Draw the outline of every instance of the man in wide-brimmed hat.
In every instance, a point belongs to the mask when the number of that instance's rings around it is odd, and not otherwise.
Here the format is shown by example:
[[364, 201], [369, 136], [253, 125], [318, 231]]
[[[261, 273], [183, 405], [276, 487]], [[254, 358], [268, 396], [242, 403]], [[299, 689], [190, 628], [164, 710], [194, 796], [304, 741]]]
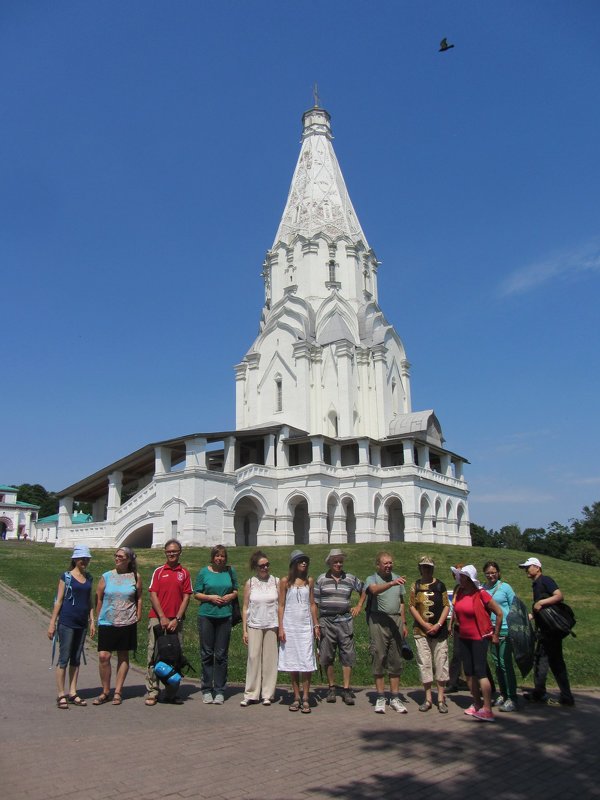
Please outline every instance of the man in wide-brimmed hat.
[[360, 611], [362, 607], [361, 601], [352, 609], [350, 604], [352, 592], [356, 592], [361, 595], [363, 588], [362, 582], [355, 576], [344, 571], [345, 554], [341, 549], [333, 548], [325, 560], [329, 569], [316, 579], [314, 594], [318, 608], [321, 633], [320, 652], [320, 662], [322, 667], [326, 669], [329, 687], [326, 701], [332, 703], [336, 702], [336, 694], [334, 672], [335, 653], [337, 649], [342, 667], [343, 685], [342, 700], [347, 705], [354, 705], [354, 696], [350, 686], [352, 666], [355, 662], [356, 655], [353, 634], [353, 619]]

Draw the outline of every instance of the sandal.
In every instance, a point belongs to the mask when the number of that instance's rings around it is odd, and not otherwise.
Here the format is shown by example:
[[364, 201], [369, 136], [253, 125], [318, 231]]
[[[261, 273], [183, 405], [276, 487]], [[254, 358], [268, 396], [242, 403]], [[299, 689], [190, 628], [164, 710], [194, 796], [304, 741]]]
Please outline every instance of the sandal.
[[102, 692], [98, 697], [93, 700], [92, 704], [96, 706], [99, 706], [106, 703], [110, 700], [110, 698], [108, 694], [104, 692]]
[[301, 713], [308, 714], [312, 713], [311, 712], [311, 708], [308, 700], [304, 700], [302, 703]]
[[68, 707], [69, 708], [67, 699], [65, 695], [61, 695], [57, 697], [57, 707], [62, 710], [68, 710]]
[[120, 692], [114, 692], [112, 704], [116, 706], [121, 705], [122, 703], [122, 697]]
[[158, 701], [156, 697], [149, 697], [145, 699], [145, 705], [148, 706], [152, 706], [156, 705]]
[[299, 699], [295, 699], [291, 704], [289, 707], [289, 711], [296, 712], [301, 709], [300, 708], [300, 701]]
[[68, 703], [72, 704], [76, 706], [80, 706], [82, 707], [87, 706], [87, 702], [80, 697], [80, 696], [76, 694], [74, 695], [68, 695]]
[[424, 701], [417, 709], [421, 712], [426, 712], [432, 709], [432, 702], [428, 701]]
[[445, 701], [440, 701], [438, 705], [438, 709], [439, 713], [443, 714], [447, 714], [448, 712], [448, 707]]

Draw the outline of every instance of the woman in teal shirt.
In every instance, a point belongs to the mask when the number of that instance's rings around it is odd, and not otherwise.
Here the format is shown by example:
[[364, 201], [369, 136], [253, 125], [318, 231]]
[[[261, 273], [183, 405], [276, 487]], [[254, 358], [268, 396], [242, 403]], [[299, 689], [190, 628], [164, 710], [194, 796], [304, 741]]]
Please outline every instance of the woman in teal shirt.
[[[500, 694], [494, 703], [498, 710], [504, 712], [517, 711], [517, 692], [516, 677], [513, 664], [512, 648], [508, 634], [508, 625], [507, 620], [511, 605], [515, 595], [514, 591], [509, 584], [501, 580], [500, 568], [496, 561], [488, 561], [483, 568], [487, 581], [484, 587], [501, 608], [503, 613], [499, 644], [491, 646], [490, 650], [496, 671]], [[495, 620], [495, 615], [491, 614], [493, 624]]]
[[211, 549], [211, 563], [199, 571], [194, 584], [194, 598], [200, 602], [198, 617], [198, 628], [200, 643], [200, 657], [202, 665], [202, 682], [203, 704], [223, 704], [225, 687], [227, 681], [228, 653], [231, 631], [232, 602], [238, 596], [238, 583], [235, 570], [227, 565], [227, 549], [222, 545], [217, 545]]

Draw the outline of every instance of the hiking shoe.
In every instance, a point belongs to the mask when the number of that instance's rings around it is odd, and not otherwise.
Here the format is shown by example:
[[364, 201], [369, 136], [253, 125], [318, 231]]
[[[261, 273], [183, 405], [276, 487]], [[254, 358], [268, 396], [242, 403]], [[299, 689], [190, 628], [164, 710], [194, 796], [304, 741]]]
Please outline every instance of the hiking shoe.
[[523, 692], [523, 698], [528, 702], [533, 703], [548, 704], [548, 701], [552, 698], [546, 693], [540, 696], [534, 693], [536, 692]]
[[507, 697], [506, 699], [501, 693], [494, 701], [492, 705], [495, 707], [499, 707], [503, 705], [506, 701]]
[[390, 708], [399, 713], [405, 714], [408, 713], [406, 708], [399, 698], [395, 697], [390, 700]]
[[476, 719], [482, 721], [491, 722], [495, 722], [495, 718], [493, 713], [490, 709], [490, 712], [483, 708], [481, 708], [475, 712], [472, 716]]
[[326, 697], [326, 702], [329, 703], [335, 703], [336, 701], [336, 692], [335, 687], [329, 687]]
[[508, 698], [503, 704], [498, 707], [499, 712], [513, 712], [517, 711], [517, 707], [512, 699]]
[[375, 713], [385, 714], [386, 710], [386, 701], [385, 697], [378, 697], [376, 701], [375, 708]]
[[342, 699], [345, 704], [349, 706], [355, 706], [355, 701], [354, 696], [352, 690], [348, 689], [343, 691]]
[[575, 701], [572, 699], [562, 699], [562, 698], [558, 700], [549, 696], [545, 701], [545, 705], [552, 707], [565, 706], [571, 707], [575, 705]]
[[473, 704], [470, 705], [464, 712], [465, 715], [471, 716], [475, 716], [479, 709]]
[[211, 692], [204, 692], [202, 698], [203, 705], [204, 704], [212, 704], [213, 702], [213, 697]]
[[216, 693], [214, 697], [213, 704], [221, 705], [224, 704], [224, 695], [221, 693]]

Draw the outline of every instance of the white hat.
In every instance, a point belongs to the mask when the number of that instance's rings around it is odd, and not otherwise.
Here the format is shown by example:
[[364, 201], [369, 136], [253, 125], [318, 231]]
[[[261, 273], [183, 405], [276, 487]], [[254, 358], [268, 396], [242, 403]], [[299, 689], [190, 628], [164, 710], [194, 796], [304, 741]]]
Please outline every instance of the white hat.
[[530, 557], [524, 562], [518, 565], [521, 568], [527, 568], [530, 566], [535, 566], [541, 569], [542, 565], [538, 558]]
[[345, 559], [346, 555], [341, 549], [337, 548], [332, 548], [329, 553], [325, 560], [325, 564], [329, 564], [331, 560], [335, 557]]
[[475, 565], [466, 565], [459, 569], [451, 566], [451, 570], [456, 580], [458, 580], [460, 575], [466, 575], [470, 579], [477, 589], [481, 589], [481, 583], [477, 579], [477, 571]]

